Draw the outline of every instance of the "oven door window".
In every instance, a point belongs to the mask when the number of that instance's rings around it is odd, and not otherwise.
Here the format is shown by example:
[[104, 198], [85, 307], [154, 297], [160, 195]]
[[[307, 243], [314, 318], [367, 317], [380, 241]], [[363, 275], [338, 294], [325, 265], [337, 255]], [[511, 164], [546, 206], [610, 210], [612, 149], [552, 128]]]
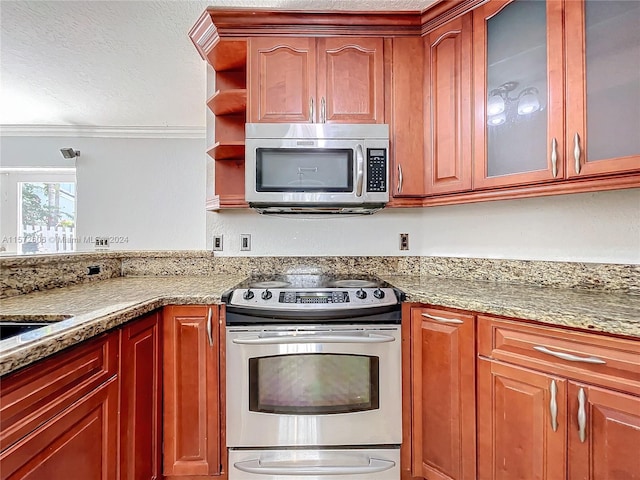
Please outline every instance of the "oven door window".
[[312, 149], [258, 148], [256, 152], [256, 191], [261, 192], [353, 192], [353, 149]]
[[374, 356], [338, 354], [291, 354], [253, 358], [249, 358], [249, 410], [256, 412], [299, 415], [339, 414], [379, 409], [379, 358]]

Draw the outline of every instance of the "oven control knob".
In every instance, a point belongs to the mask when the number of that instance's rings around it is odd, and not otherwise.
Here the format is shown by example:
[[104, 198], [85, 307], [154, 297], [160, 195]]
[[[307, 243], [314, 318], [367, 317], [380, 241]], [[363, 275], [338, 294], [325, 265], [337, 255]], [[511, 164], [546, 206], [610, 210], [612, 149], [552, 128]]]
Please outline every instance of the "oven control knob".
[[357, 291], [356, 292], [356, 297], [359, 299], [364, 299], [367, 297], [367, 293], [361, 288]]
[[385, 297], [385, 293], [380, 288], [376, 288], [378, 289], [374, 290], [373, 294], [376, 299], [382, 299]]
[[248, 300], [252, 299], [254, 297], [254, 293], [249, 289], [243, 294], [243, 299]]
[[267, 289], [261, 294], [261, 298], [264, 300], [268, 300], [272, 298], [272, 292]]

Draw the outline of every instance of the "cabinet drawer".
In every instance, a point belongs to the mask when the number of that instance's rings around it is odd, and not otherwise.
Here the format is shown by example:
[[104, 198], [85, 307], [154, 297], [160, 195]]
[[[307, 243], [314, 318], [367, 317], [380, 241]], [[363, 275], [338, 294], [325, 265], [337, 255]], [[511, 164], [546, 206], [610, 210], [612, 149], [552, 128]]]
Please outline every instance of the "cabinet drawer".
[[0, 392], [0, 450], [3, 450], [50, 419], [109, 379], [117, 374], [119, 349], [119, 331], [99, 337], [77, 347], [44, 360], [22, 370], [2, 378], [2, 388]]
[[566, 377], [636, 394], [640, 394], [640, 341], [614, 338], [603, 335], [570, 331], [558, 328], [533, 325], [481, 316], [478, 319], [478, 352], [481, 356], [561, 375]]

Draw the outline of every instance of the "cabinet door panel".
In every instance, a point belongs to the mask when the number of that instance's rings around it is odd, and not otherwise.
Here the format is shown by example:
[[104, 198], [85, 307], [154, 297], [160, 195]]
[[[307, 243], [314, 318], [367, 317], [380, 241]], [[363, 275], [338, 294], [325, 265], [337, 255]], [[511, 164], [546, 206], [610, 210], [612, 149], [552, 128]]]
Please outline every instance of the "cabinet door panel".
[[563, 44], [562, 1], [552, 0], [547, 2], [519, 0], [509, 1], [499, 0], [490, 2], [474, 11], [474, 34], [475, 148], [473, 186], [479, 188], [533, 183], [562, 178], [564, 174], [562, 156], [564, 143]]
[[310, 122], [316, 117], [312, 115], [310, 103], [314, 102], [313, 110], [317, 112], [316, 85], [316, 64], [315, 39], [311, 38], [251, 38], [249, 42], [248, 99], [248, 118], [250, 122]]
[[118, 380], [114, 378], [71, 406], [53, 419], [24, 438], [0, 455], [0, 462], [2, 466], [0, 478], [10, 480], [24, 479], [29, 480], [59, 480], [80, 479], [113, 480], [117, 479]]
[[[569, 480], [640, 480], [640, 457], [638, 450], [640, 443], [640, 397], [629, 395], [595, 387], [571, 382], [569, 386]], [[580, 437], [579, 416], [581, 403], [580, 398], [581, 393], [585, 416], [584, 427], [584, 443]]]
[[[566, 380], [541, 373], [480, 358], [478, 362], [478, 457], [479, 480], [510, 480], [517, 479], [540, 480], [560, 480], [566, 477]], [[552, 427], [551, 399], [552, 381], [556, 388], [555, 400], [558, 426], [555, 432]]]
[[640, 54], [640, 3], [632, 1], [599, 1], [587, 0], [566, 2], [567, 44], [567, 143], [568, 175], [572, 177], [640, 170], [640, 75], [638, 61]]
[[217, 311], [212, 311], [210, 328], [212, 332], [213, 347], [208, 337], [209, 307], [199, 306], [167, 307], [164, 314], [164, 351], [163, 372], [164, 394], [164, 460], [163, 475], [211, 475], [220, 473], [220, 434], [218, 332]]
[[471, 189], [471, 50], [472, 46], [471, 29], [471, 15], [465, 15], [430, 33], [425, 39], [425, 105], [427, 110], [425, 118], [426, 139], [425, 144], [425, 160], [427, 176], [427, 193], [447, 193], [464, 191]]
[[475, 480], [475, 390], [474, 317], [440, 310], [413, 308], [412, 313], [412, 375], [413, 397], [412, 425], [413, 475], [443, 480]]
[[121, 447], [120, 480], [130, 480], [159, 478], [161, 457], [161, 401], [162, 397], [161, 384], [161, 348], [158, 318], [159, 313], [153, 313], [124, 327], [122, 332], [121, 363], [121, 396], [120, 443]]
[[[352, 123], [384, 123], [383, 54], [383, 38], [320, 38], [318, 42], [318, 99], [318, 121]], [[323, 97], [326, 104], [324, 118], [322, 101]]]

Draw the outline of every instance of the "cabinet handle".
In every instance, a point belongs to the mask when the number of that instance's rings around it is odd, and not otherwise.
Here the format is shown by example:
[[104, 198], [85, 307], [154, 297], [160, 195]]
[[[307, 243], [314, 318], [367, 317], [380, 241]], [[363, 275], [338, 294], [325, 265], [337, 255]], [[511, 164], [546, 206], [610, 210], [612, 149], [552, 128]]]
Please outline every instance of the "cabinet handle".
[[422, 313], [421, 315], [426, 318], [442, 323], [455, 324], [463, 324], [464, 322], [463, 320], [457, 319], [450, 319], [442, 317], [431, 315], [427, 313]]
[[310, 97], [309, 106], [309, 121], [310, 123], [314, 123], [314, 101], [313, 97]]
[[398, 171], [398, 175], [397, 192], [399, 194], [401, 193], [403, 184], [403, 176], [402, 171], [401, 164], [398, 164], [397, 167]]
[[356, 184], [356, 196], [361, 198], [363, 191], [364, 169], [364, 154], [362, 145], [358, 144], [356, 148], [357, 169]]
[[577, 132], [574, 137], [574, 153], [573, 151], [575, 162], [575, 170], [576, 174], [579, 174], [581, 169], [580, 164], [581, 150], [579, 142], [580, 140], [579, 135]]
[[326, 102], [325, 97], [321, 97], [321, 119], [321, 123], [326, 123]]
[[579, 405], [577, 417], [578, 421], [579, 431], [579, 437], [581, 442], [584, 443], [586, 439], [586, 411], [585, 407], [586, 399], [586, 395], [583, 388], [580, 388], [578, 392], [578, 401]]
[[552, 351], [547, 348], [543, 346], [534, 346], [533, 349], [539, 352], [547, 354], [567, 361], [587, 363], [594, 364], [606, 364], [606, 361], [596, 357], [591, 356], [587, 357], [582, 357], [575, 355], [562, 352], [558, 352]]
[[551, 149], [551, 153], [552, 171], [553, 177], [556, 178], [558, 173], [557, 168], [558, 153], [557, 152], [557, 141], [555, 137], [552, 140]]
[[551, 423], [553, 431], [557, 431], [558, 426], [557, 417], [558, 410], [557, 401], [557, 386], [555, 380], [551, 380], [550, 389], [551, 398], [550, 401], [550, 409]]
[[212, 327], [213, 329], [212, 322], [212, 309], [213, 308], [209, 307], [207, 323], [207, 334], [210, 347], [211, 346], [213, 346], [213, 340]]

